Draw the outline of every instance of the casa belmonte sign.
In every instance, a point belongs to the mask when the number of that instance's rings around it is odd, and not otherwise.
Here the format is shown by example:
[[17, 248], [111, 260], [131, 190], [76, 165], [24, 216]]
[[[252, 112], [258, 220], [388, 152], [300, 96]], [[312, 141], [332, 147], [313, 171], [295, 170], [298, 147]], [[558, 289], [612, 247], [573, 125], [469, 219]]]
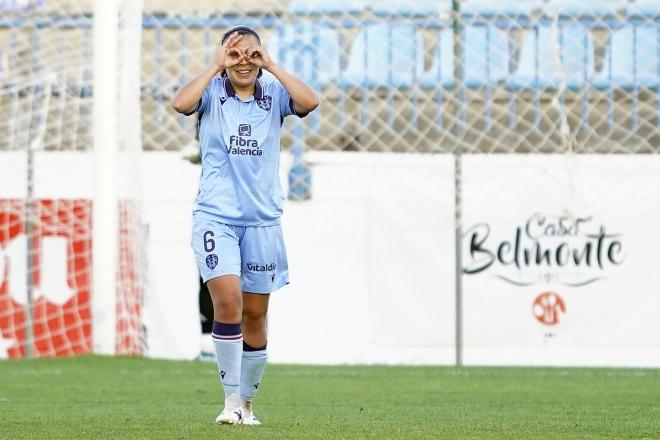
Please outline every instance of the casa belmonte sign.
[[605, 225], [594, 221], [593, 216], [583, 217], [557, 216], [536, 213], [510, 231], [494, 231], [490, 224], [484, 223], [475, 224], [465, 232], [463, 246], [464, 274], [471, 275], [487, 272], [508, 283], [520, 286], [527, 286], [543, 282], [556, 282], [568, 286], [579, 287], [601, 280], [608, 269], [623, 264], [626, 256], [621, 234], [610, 232]]

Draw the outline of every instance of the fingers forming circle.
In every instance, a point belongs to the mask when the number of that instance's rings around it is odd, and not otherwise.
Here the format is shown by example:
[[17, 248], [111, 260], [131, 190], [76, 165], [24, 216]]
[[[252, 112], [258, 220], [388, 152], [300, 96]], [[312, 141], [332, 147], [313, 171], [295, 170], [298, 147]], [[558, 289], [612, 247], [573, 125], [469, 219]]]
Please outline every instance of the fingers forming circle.
[[224, 47], [229, 48], [233, 47], [235, 44], [243, 38], [243, 35], [239, 35], [238, 32], [234, 32], [225, 42], [223, 45]]

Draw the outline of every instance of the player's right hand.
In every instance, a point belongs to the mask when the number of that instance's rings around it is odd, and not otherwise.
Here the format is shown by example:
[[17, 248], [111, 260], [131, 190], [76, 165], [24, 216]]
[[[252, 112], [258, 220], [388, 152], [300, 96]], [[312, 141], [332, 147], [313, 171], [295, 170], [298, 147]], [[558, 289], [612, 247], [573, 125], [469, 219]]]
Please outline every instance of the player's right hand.
[[219, 72], [239, 64], [245, 56], [245, 54], [234, 46], [244, 37], [236, 32], [229, 36], [225, 42], [220, 48], [214, 61], [215, 66]]

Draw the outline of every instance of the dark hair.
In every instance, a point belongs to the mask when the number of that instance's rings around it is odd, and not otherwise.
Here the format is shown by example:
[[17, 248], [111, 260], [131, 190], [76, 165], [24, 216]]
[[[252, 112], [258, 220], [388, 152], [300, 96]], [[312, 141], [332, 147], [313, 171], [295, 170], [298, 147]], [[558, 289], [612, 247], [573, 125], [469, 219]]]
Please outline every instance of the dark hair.
[[[261, 40], [259, 35], [256, 30], [246, 25], [236, 25], [226, 30], [221, 40], [220, 45], [224, 44], [225, 42], [232, 34], [237, 33], [240, 35], [250, 35], [254, 36], [257, 40], [259, 45], [261, 45]], [[257, 77], [258, 78], [262, 77], [262, 69], [259, 69]], [[221, 76], [227, 76], [226, 70], [221, 73]]]
[[244, 25], [238, 25], [232, 27], [225, 31], [220, 44], [224, 44], [227, 39], [233, 34], [237, 32], [240, 35], [253, 35], [261, 46], [261, 40], [259, 35], [256, 30], [248, 26]]

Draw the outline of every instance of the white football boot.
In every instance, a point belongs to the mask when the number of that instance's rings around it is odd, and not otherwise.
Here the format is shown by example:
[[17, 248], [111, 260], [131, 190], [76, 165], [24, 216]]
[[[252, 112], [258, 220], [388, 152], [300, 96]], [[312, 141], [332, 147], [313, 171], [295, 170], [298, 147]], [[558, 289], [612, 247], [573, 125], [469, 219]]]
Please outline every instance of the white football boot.
[[227, 396], [225, 400], [225, 405], [223, 410], [216, 418], [215, 422], [218, 424], [229, 424], [233, 425], [237, 424], [241, 424], [243, 417], [241, 407], [241, 400], [238, 394], [234, 393]]
[[252, 402], [248, 401], [242, 401], [241, 408], [240, 408], [242, 420], [241, 419], [241, 424], [245, 425], [249, 425], [256, 426], [261, 425], [261, 423], [254, 414], [252, 410]]

